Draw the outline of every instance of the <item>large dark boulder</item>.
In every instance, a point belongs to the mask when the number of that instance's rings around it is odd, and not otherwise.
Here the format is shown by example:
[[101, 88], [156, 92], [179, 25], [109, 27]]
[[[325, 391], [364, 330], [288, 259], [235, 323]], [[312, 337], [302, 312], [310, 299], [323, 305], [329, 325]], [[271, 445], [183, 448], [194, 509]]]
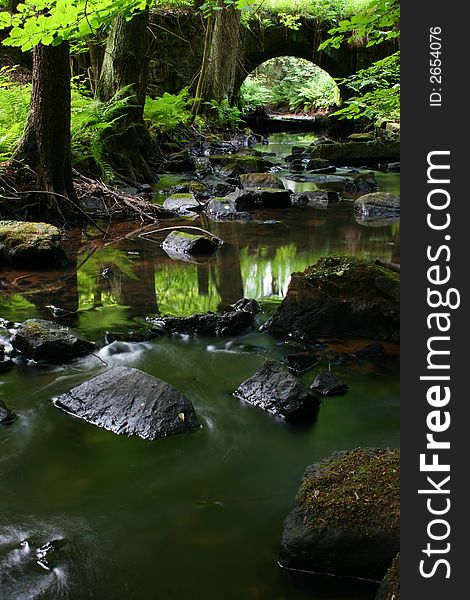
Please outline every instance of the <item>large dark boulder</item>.
[[65, 254], [61, 244], [61, 238], [59, 230], [52, 225], [45, 223], [37, 223], [13, 221], [0, 221], [0, 262], [26, 268], [49, 268], [54, 265], [62, 264], [65, 259]]
[[59, 408], [88, 422], [118, 434], [131, 436], [136, 435], [144, 439], [151, 440], [185, 432], [199, 426], [193, 405], [184, 395], [167, 383], [139, 370], [126, 367], [116, 367], [86, 382], [55, 399], [54, 404]]
[[391, 566], [382, 582], [375, 600], [400, 600], [400, 553], [398, 553], [395, 558]]
[[249, 188], [247, 189], [238, 189], [226, 196], [226, 200], [234, 204], [237, 210], [246, 210], [264, 208], [268, 209], [289, 208], [291, 205], [291, 190], [267, 188]]
[[3, 425], [9, 425], [14, 422], [17, 418], [17, 416], [5, 406], [5, 405], [0, 399], [0, 426]]
[[272, 360], [267, 360], [258, 372], [241, 384], [234, 393], [236, 397], [274, 415], [283, 417], [287, 419], [296, 419], [315, 412], [320, 403], [313, 393], [301, 383], [281, 364]]
[[357, 215], [357, 219], [361, 221], [374, 221], [380, 219], [391, 219], [400, 217], [400, 197], [392, 193], [380, 192], [366, 194], [357, 199], [354, 204], [354, 209]]
[[77, 357], [86, 355], [93, 350], [94, 344], [86, 340], [68, 327], [50, 321], [39, 319], [30, 319], [21, 324], [11, 338], [11, 345], [26, 358], [41, 362], [62, 363]]
[[273, 334], [285, 337], [290, 336], [298, 340], [313, 340], [325, 336], [354, 336], [380, 340], [399, 341], [400, 293], [400, 275], [373, 262], [346, 255], [327, 257], [319, 260], [316, 265], [308, 267], [303, 273], [293, 273], [286, 296], [278, 309], [265, 325], [266, 329]]
[[274, 166], [271, 162], [262, 157], [254, 155], [231, 154], [233, 155], [212, 155], [209, 159], [211, 164], [220, 172], [226, 169], [225, 174], [232, 176], [250, 173], [259, 173], [268, 172], [270, 168]]
[[162, 248], [171, 258], [178, 259], [186, 259], [193, 256], [208, 255], [213, 253], [220, 247], [220, 241], [216, 238], [211, 238], [201, 234], [196, 235], [178, 231], [172, 231], [165, 239], [162, 244]]
[[240, 181], [243, 188], [258, 188], [266, 189], [268, 188], [285, 190], [284, 182], [279, 178], [275, 175], [271, 173], [250, 173], [240, 175]]
[[231, 311], [218, 313], [209, 313], [184, 317], [171, 317], [167, 316], [147, 319], [152, 327], [152, 331], [173, 334], [171, 333], [188, 334], [206, 336], [237, 336], [253, 329], [255, 322], [254, 313], [242, 310], [235, 310]]
[[353, 165], [374, 164], [387, 161], [399, 160], [400, 156], [400, 144], [399, 140], [394, 140], [378, 139], [374, 141], [351, 141], [344, 143], [318, 144], [309, 148], [312, 158], [320, 158], [325, 159], [336, 165]]
[[279, 562], [285, 568], [346, 577], [353, 577], [381, 581], [400, 548], [400, 483], [399, 479], [400, 459], [399, 450], [368, 449], [357, 449], [352, 451], [336, 453], [326, 459], [307, 468], [292, 511], [285, 521], [281, 544]]

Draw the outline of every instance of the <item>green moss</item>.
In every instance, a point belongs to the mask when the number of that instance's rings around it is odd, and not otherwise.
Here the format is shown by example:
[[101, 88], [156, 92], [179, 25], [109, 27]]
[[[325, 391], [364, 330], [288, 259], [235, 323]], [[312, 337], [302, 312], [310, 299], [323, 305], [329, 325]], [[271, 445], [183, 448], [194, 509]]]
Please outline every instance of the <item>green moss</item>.
[[340, 527], [345, 528], [358, 527], [367, 533], [382, 528], [399, 529], [400, 501], [400, 454], [399, 450], [359, 449], [336, 455], [316, 465], [312, 472], [304, 479], [296, 500], [306, 511], [309, 527]]
[[399, 292], [400, 275], [373, 262], [348, 255], [332, 256], [320, 259], [316, 265], [308, 267], [303, 273], [294, 273], [293, 278], [303, 281], [308, 285], [312, 285], [323, 295], [329, 299], [337, 301], [342, 299], [347, 300], [354, 298], [355, 302], [369, 302], [376, 298], [378, 293], [384, 293], [383, 289], [387, 289], [387, 296], [396, 297]]
[[171, 200], [178, 200], [191, 201], [195, 201], [194, 195], [191, 193], [176, 193], [171, 195], [168, 199]]
[[0, 221], [0, 240], [4, 245], [10, 249], [16, 249], [23, 246], [28, 247], [32, 246], [56, 244], [60, 243], [60, 231], [55, 227], [45, 223], [37, 223], [13, 221]]

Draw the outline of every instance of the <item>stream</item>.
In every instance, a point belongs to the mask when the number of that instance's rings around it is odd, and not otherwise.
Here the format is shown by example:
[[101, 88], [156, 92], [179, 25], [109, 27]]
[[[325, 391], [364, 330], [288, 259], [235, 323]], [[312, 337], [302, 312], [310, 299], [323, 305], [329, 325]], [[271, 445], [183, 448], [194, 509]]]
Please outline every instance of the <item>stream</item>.
[[[243, 297], [258, 299], [263, 306], [260, 325], [285, 296], [292, 272], [304, 270], [321, 256], [344, 253], [399, 262], [399, 223], [369, 228], [356, 222], [350, 201], [327, 209], [299, 208], [259, 212], [250, 223], [203, 222], [203, 226], [227, 242], [211, 259], [197, 263], [170, 260], [157, 242], [125, 238], [111, 246], [92, 247], [93, 230], [69, 232], [69, 242], [78, 267], [32, 273], [7, 271], [6, 275], [15, 293], [0, 295], [0, 317], [15, 323], [33, 317], [52, 319], [54, 315], [100, 345], [99, 358], [91, 355], [62, 367], [17, 367], [0, 377], [0, 398], [20, 417], [12, 426], [0, 428], [0, 596], [5, 599], [132, 600], [306, 600], [374, 598], [354, 590], [313, 592], [290, 581], [276, 564], [283, 522], [291, 509], [305, 467], [333, 452], [362, 446], [395, 447], [399, 446], [399, 369], [394, 355], [387, 361], [354, 369], [339, 365], [334, 373], [352, 388], [346, 396], [325, 399], [314, 426], [300, 427], [285, 423], [232, 397], [233, 391], [260, 367], [267, 356], [283, 360], [296, 346], [257, 331], [234, 339], [165, 337], [149, 342], [127, 344], [125, 352], [115, 354], [103, 341], [105, 332], [122, 333], [144, 326], [146, 316], [155, 314], [186, 315], [218, 309]], [[118, 436], [67, 415], [53, 406], [51, 399], [117, 364], [137, 367], [172, 384], [193, 402], [203, 428], [197, 432], [151, 442]], [[293, 145], [308, 145], [316, 137], [312, 134], [277, 134], [257, 150], [276, 154], [275, 163], [290, 153]], [[376, 172], [381, 191], [399, 192], [399, 173]], [[281, 170], [277, 174], [296, 192], [316, 189], [315, 183], [287, 180], [288, 172]], [[182, 181], [179, 176], [161, 177], [159, 190]], [[113, 234], [130, 232], [129, 224], [114, 225]], [[320, 366], [301, 376], [310, 385]], [[53, 550], [42, 547], [53, 541]], [[8, 333], [0, 328], [0, 340]]]

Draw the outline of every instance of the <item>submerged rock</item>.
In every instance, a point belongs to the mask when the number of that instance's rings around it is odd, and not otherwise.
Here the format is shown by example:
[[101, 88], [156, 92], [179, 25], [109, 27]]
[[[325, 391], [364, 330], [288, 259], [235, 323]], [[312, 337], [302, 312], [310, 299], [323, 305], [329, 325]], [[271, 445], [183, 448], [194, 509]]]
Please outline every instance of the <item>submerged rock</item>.
[[287, 419], [295, 419], [315, 412], [321, 402], [282, 365], [272, 360], [267, 360], [258, 372], [241, 384], [234, 393], [236, 397], [274, 415], [283, 417]]
[[12, 346], [26, 358], [41, 362], [62, 363], [77, 357], [86, 355], [93, 350], [94, 345], [80, 336], [68, 327], [60, 325], [50, 321], [39, 319], [30, 319], [20, 325], [11, 339]]
[[398, 553], [395, 558], [391, 566], [382, 582], [376, 597], [375, 600], [400, 600], [400, 553]]
[[399, 329], [400, 305], [399, 301], [400, 275], [369, 261], [345, 255], [323, 258], [303, 272], [293, 274], [286, 296], [278, 309], [265, 325], [266, 329], [273, 334], [292, 337], [299, 340], [313, 340], [322, 336], [338, 336], [347, 335], [379, 340], [399, 341]]
[[202, 314], [185, 317], [166, 317], [148, 318], [148, 322], [152, 324], [152, 331], [171, 333], [188, 334], [206, 336], [238, 336], [254, 328], [255, 321], [253, 312], [241, 310], [235, 310], [227, 312]]
[[5, 263], [20, 267], [37, 268], [46, 268], [63, 263], [65, 259], [65, 254], [61, 244], [61, 238], [59, 230], [50, 224], [13, 221], [0, 221], [0, 263]]
[[285, 190], [284, 182], [279, 178], [275, 175], [271, 173], [250, 173], [240, 175], [240, 181], [243, 188], [260, 188], [266, 189], [268, 188]]
[[399, 450], [368, 449], [358, 449], [346, 452], [339, 452], [307, 468], [292, 511], [284, 523], [279, 560], [282, 567], [339, 576], [381, 580], [399, 550], [400, 538], [399, 522], [400, 512], [400, 484], [399, 480], [400, 460]]
[[131, 436], [136, 435], [144, 439], [152, 440], [186, 432], [199, 426], [193, 405], [184, 395], [167, 383], [137, 369], [125, 367], [116, 367], [86, 382], [55, 399], [54, 404], [59, 408], [88, 422], [118, 434]]
[[0, 426], [3, 425], [9, 425], [14, 422], [17, 418], [17, 416], [5, 406], [5, 405], [0, 399]]
[[186, 259], [192, 256], [206, 255], [211, 254], [219, 248], [220, 244], [217, 238], [210, 238], [200, 234], [196, 235], [178, 231], [172, 231], [165, 239], [162, 244], [162, 248], [171, 258], [178, 259]]
[[333, 396], [345, 394], [349, 389], [349, 387], [341, 381], [336, 378], [328, 371], [322, 370], [316, 377], [310, 387], [311, 390], [315, 393], [322, 396]]
[[392, 219], [400, 216], [400, 197], [391, 193], [377, 192], [375, 193], [370, 193], [362, 196], [355, 201], [354, 208], [360, 220], [366, 221], [370, 220], [374, 221], [378, 219]]
[[294, 194], [292, 197], [292, 203], [302, 207], [325, 208], [338, 204], [341, 200], [338, 192], [325, 190], [323, 191], [318, 191], [302, 192], [298, 194]]

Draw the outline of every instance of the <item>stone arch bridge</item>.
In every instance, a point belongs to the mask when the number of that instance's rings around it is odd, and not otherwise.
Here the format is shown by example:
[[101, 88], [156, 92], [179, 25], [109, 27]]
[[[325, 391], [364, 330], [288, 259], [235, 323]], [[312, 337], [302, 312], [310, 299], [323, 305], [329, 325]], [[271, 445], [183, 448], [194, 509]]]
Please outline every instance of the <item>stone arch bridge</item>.
[[[257, 21], [249, 27], [241, 26], [241, 49], [234, 90], [234, 97], [249, 73], [268, 60], [274, 58], [284, 56], [293, 56], [311, 61], [334, 77], [346, 77], [369, 65], [374, 61], [389, 55], [397, 49], [396, 40], [369, 48], [343, 46], [338, 49], [331, 48], [318, 52], [317, 48], [326, 37], [331, 24], [308, 17], [301, 17], [299, 29], [293, 30], [274, 22], [269, 28], [263, 28]], [[193, 87], [197, 79], [202, 59], [204, 40], [205, 23], [201, 16], [190, 12], [166, 12], [154, 11], [151, 16], [151, 28], [155, 35], [155, 43], [152, 49], [149, 71], [149, 91], [152, 96], [165, 92], [176, 93], [186, 86]]]

